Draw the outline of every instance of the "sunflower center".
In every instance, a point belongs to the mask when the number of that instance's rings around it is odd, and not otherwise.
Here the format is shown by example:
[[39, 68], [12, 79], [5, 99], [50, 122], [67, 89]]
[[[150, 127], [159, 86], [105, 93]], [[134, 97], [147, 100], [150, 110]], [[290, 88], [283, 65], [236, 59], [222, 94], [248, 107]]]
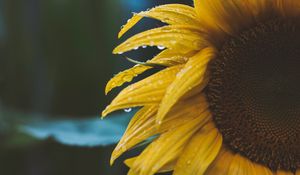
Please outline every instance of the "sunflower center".
[[215, 123], [218, 128], [223, 135], [224, 141], [228, 148], [243, 155], [253, 161], [267, 166], [274, 170], [281, 169], [293, 171], [300, 167], [300, 30], [299, 19], [275, 19], [258, 25], [249, 30], [242, 32], [239, 36], [231, 38], [224, 45], [216, 59], [210, 63], [211, 78], [206, 92]]

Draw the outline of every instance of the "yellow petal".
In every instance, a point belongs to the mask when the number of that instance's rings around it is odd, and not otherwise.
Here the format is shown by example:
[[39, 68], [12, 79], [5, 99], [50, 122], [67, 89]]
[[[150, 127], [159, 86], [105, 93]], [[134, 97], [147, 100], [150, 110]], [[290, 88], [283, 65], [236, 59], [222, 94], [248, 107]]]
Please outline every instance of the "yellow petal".
[[180, 4], [166, 4], [168, 5], [163, 5], [153, 8], [148, 11], [138, 13], [133, 15], [133, 16], [122, 28], [118, 35], [119, 39], [121, 37], [131, 28], [144, 17], [148, 17], [153, 18], [159, 20], [168, 24], [181, 24], [186, 25], [184, 24], [195, 25], [199, 25], [199, 21], [198, 20], [195, 12], [193, 8], [189, 6]]
[[[230, 166], [228, 173], [228, 174], [233, 175], [255, 175], [257, 171], [256, 172], [255, 167], [253, 163], [248, 159], [238, 154], [236, 154], [233, 159]], [[260, 175], [262, 174], [258, 174], [256, 175]]]
[[204, 174], [207, 175], [228, 175], [229, 168], [232, 160], [234, 156], [231, 151], [229, 151], [224, 148], [223, 147], [220, 151], [220, 152], [216, 158], [208, 168]]
[[122, 85], [127, 82], [131, 82], [133, 79], [135, 77], [149, 69], [151, 69], [151, 67], [149, 66], [139, 65], [137, 65], [133, 67], [122, 72], [121, 72], [113, 77], [107, 84], [105, 90], [105, 94], [108, 94], [113, 88], [118, 87]]
[[174, 81], [168, 88], [163, 98], [158, 112], [157, 119], [158, 122], [161, 122], [165, 116], [174, 104], [184, 95], [190, 90], [194, 88], [195, 87], [200, 85], [199, 89], [202, 90], [206, 85], [207, 81], [203, 81], [208, 79], [206, 77], [207, 71], [207, 67], [208, 63], [216, 54], [214, 49], [212, 48], [205, 48], [197, 54], [189, 59], [189, 60], [184, 67], [177, 75]]
[[149, 119], [156, 115], [158, 107], [157, 105], [151, 105], [149, 106], [145, 106], [142, 108], [133, 116], [128, 125], [125, 133], [130, 130], [134, 130], [138, 129], [140, 123], [143, 123]]
[[179, 65], [177, 66], [169, 67], [149, 77], [129, 86], [121, 91], [118, 95], [106, 109], [102, 113], [103, 117], [112, 112], [121, 109], [140, 106], [150, 105], [154, 104], [158, 104], [165, 93], [166, 89], [174, 79], [179, 70], [183, 67]]
[[185, 53], [187, 54], [180, 53], [175, 50], [165, 49], [167, 50], [165, 50], [161, 52], [151, 60], [150, 59], [149, 63], [154, 63], [162, 64], [168, 66], [173, 66], [178, 64], [182, 64], [186, 63], [188, 59], [194, 55], [195, 55], [195, 52]]
[[125, 33], [140, 21], [143, 17], [139, 15], [134, 14], [132, 18], [128, 20], [126, 24], [122, 27], [120, 32], [118, 34], [118, 38], [122, 37]]
[[251, 10], [248, 3], [244, 1], [234, 0], [226, 1], [228, 0], [194, 0], [195, 10], [202, 24], [202, 27], [206, 29], [206, 33], [207, 31], [215, 42], [215, 44], [219, 43], [216, 41], [221, 40], [223, 41], [227, 35], [233, 36], [233, 35], [238, 33], [244, 28], [251, 26], [253, 18]]
[[165, 26], [158, 28], [152, 29], [138, 34], [130, 38], [114, 49], [113, 53], [121, 53], [129, 51], [139, 47], [148, 45], [151, 46], [162, 46], [171, 49], [176, 50], [176, 52], [187, 53], [194, 50], [198, 50], [206, 46], [208, 44], [204, 38], [204, 34], [200, 31], [199, 32], [199, 27], [183, 25], [171, 25], [169, 26]]
[[126, 159], [124, 162], [128, 167], [132, 167], [133, 163], [134, 163], [137, 157], [133, 157], [133, 158]]
[[225, 148], [222, 148], [219, 155], [217, 157], [205, 173], [205, 175], [273, 175], [272, 171], [268, 168], [262, 165], [258, 164], [255, 163], [243, 157], [238, 154], [235, 155], [230, 151]]
[[300, 175], [300, 169], [298, 169], [297, 168], [296, 175]]
[[136, 114], [131, 121], [124, 135], [116, 147], [112, 154], [111, 163], [118, 157], [126, 151], [131, 148], [137, 144], [154, 135], [168, 131], [178, 127], [195, 118], [201, 115], [201, 113], [208, 109], [208, 105], [206, 102], [205, 98], [202, 94], [186, 100], [184, 100], [174, 106], [170, 112], [166, 117], [166, 118], [160, 125], [158, 128], [155, 121], [155, 117], [157, 106], [147, 106], [143, 108], [138, 112]]
[[267, 167], [259, 164], [254, 163], [254, 165], [253, 163], [254, 169], [256, 173], [256, 175], [273, 175], [272, 171]]
[[200, 26], [200, 22], [199, 22], [196, 14], [193, 8], [189, 6], [181, 4], [167, 4], [169, 5], [165, 5], [159, 6], [150, 10], [151, 11], [143, 12], [139, 13], [138, 15], [146, 17], [149, 17], [160, 20], [162, 22], [173, 25], [189, 25]]
[[130, 149], [137, 144], [143, 141], [151, 136], [157, 134], [150, 131], [147, 131], [150, 126], [152, 126], [151, 124], [153, 119], [156, 114], [157, 110], [157, 106], [155, 105], [151, 105], [153, 106], [146, 106], [139, 110], [134, 116], [131, 120], [123, 136], [114, 150], [111, 157], [110, 164], [112, 165], [117, 158], [122, 154], [129, 149]]
[[195, 118], [180, 126], [173, 130], [170, 130], [160, 135], [158, 139], [151, 143], [137, 158], [132, 166], [132, 171], [137, 172], [141, 175], [152, 175], [158, 171], [164, 166], [178, 158], [185, 145], [188, 141], [198, 129], [202, 127], [208, 121], [210, 114], [209, 112], [205, 112], [200, 116]]
[[[176, 159], [175, 161], [170, 162], [160, 168], [157, 172], [157, 173], [161, 173], [168, 172], [173, 170], [176, 163]], [[134, 163], [137, 158], [138, 157], [132, 157], [134, 158], [126, 159], [124, 162], [127, 166], [131, 168], [132, 167]]]
[[208, 167], [218, 154], [220, 150], [222, 143], [222, 138], [221, 134], [219, 134], [216, 128], [215, 129], [213, 125], [206, 125], [206, 126], [196, 133], [189, 142], [187, 146], [185, 147], [178, 160], [174, 170], [174, 175], [201, 175], [205, 172]]
[[266, 20], [264, 19], [269, 19], [270, 15], [270, 14], [274, 14], [272, 13], [273, 7], [273, 1], [267, 0], [245, 0], [245, 5], [246, 3], [248, 7], [252, 14], [254, 18], [257, 22], [262, 21]]
[[[113, 77], [107, 84], [105, 89], [105, 93], [107, 94], [113, 89], [122, 85], [127, 82], [132, 82], [133, 78], [152, 68], [152, 67], [144, 65], [137, 65], [133, 67], [122, 72], [121, 72]], [[146, 62], [148, 63], [161, 64], [159, 65], [171, 66], [184, 63], [187, 61], [188, 57], [192, 56], [194, 53], [182, 54], [177, 52], [173, 50], [166, 49], [157, 55], [151, 60]]]

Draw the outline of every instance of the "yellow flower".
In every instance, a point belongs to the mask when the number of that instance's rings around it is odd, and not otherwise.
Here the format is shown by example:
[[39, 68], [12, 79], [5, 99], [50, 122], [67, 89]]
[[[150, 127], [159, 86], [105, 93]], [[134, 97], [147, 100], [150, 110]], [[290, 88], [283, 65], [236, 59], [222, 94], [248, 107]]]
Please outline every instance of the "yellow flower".
[[194, 7], [178, 4], [170, 4], [159, 6], [147, 11], [135, 14], [131, 20], [120, 30], [119, 38], [144, 17], [154, 18], [168, 24], [162, 27], [156, 28], [137, 34], [115, 48], [114, 53], [121, 53], [145, 46], [156, 46], [166, 49], [145, 64], [139, 64], [117, 75], [107, 83], [106, 94], [114, 88], [132, 80], [136, 76], [151, 68], [156, 64], [166, 66], [163, 70], [125, 88], [119, 94], [103, 112], [103, 116], [117, 110], [134, 107], [142, 107], [132, 119], [123, 137], [112, 154], [111, 163], [123, 153], [152, 136], [157, 136], [139, 156], [124, 161], [130, 167], [129, 174], [150, 175], [160, 172], [171, 171], [176, 175], [259, 175], [300, 174], [300, 75], [300, 0], [194, 0]]

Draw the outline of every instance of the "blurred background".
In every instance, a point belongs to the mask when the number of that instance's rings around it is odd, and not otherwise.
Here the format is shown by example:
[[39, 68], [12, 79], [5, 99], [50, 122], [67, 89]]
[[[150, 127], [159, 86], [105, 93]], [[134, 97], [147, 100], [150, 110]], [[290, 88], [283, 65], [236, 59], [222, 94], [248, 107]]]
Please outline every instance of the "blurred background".
[[[137, 154], [142, 148], [131, 151], [120, 158], [113, 166], [109, 166], [110, 155], [116, 143], [123, 133], [130, 118], [134, 113], [135, 109], [126, 112], [122, 111], [117, 112], [103, 120], [100, 120], [100, 113], [118, 92], [120, 88], [105, 97], [104, 92], [105, 83], [115, 74], [134, 65], [120, 56], [111, 54], [113, 48], [123, 40], [117, 40], [117, 34], [121, 26], [132, 16], [132, 12], [138, 12], [159, 5], [169, 3], [182, 3], [192, 5], [192, 0], [60, 0], [50, 0], [46, 1], [34, 0], [0, 0], [0, 175], [80, 175], [84, 174], [93, 175], [124, 175], [129, 169], [122, 163], [126, 158]], [[159, 51], [155, 47], [127, 54], [132, 58], [142, 61], [149, 59]], [[157, 21], [145, 19], [125, 36], [125, 39], [135, 33], [149, 28], [164, 25]]]

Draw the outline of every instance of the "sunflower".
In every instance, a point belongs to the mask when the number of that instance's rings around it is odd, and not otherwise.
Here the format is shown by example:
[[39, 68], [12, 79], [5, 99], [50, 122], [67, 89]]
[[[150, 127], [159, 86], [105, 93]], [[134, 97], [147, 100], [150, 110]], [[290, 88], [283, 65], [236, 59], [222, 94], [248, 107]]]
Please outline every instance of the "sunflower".
[[123, 89], [107, 108], [103, 112], [103, 116], [117, 110], [135, 107], [141, 107], [133, 117], [123, 137], [112, 153], [111, 163], [123, 153], [150, 138], [151, 142], [138, 156], [128, 159], [124, 162], [130, 167], [128, 174], [152, 175], [156, 173], [172, 171], [176, 175], [280, 175], [300, 174], [300, 34], [300, 0], [194, 0], [194, 7], [180, 4], [171, 4], [163, 5], [135, 14], [120, 31], [119, 38], [144, 17], [150, 17], [161, 21], [167, 24], [161, 27], [148, 30], [133, 36], [115, 48], [114, 53], [119, 54], [141, 47], [156, 46], [163, 50], [152, 59], [143, 64], [139, 64], [118, 74], [107, 83], [106, 93], [116, 87], [123, 85], [142, 73], [159, 65], [163, 67], [156, 73]]

